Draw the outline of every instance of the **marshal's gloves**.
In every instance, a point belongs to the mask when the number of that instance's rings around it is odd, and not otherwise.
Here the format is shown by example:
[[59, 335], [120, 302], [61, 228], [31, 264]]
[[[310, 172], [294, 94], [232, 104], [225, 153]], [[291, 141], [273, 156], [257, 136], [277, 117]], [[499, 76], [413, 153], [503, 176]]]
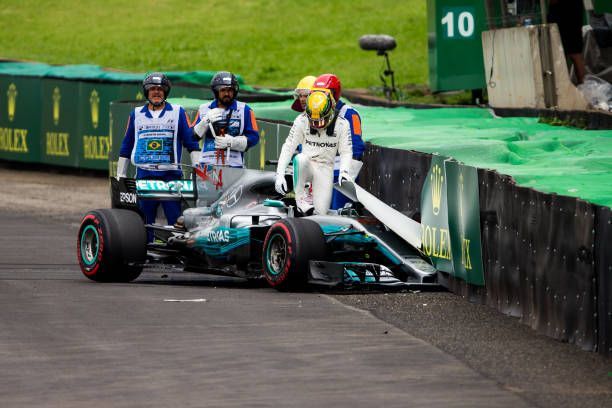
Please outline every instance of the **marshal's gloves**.
[[193, 129], [194, 131], [194, 135], [196, 135], [201, 140], [204, 136], [209, 127], [209, 123], [205, 118], [201, 118], [201, 120], [195, 125]]
[[275, 184], [275, 188], [278, 193], [282, 195], [286, 194], [288, 189], [287, 186], [286, 180], [284, 175], [282, 174], [277, 173], [276, 175]]
[[198, 137], [203, 138], [209, 128], [210, 123], [211, 125], [224, 120], [225, 110], [221, 108], [214, 108], [209, 110], [201, 117], [199, 122], [194, 126], [194, 132]]
[[247, 140], [246, 136], [215, 136], [215, 149], [225, 149], [229, 147], [232, 150], [243, 152], [247, 149]]
[[129, 159], [124, 157], [119, 157], [117, 164], [117, 169], [116, 178], [118, 179], [127, 177], [127, 172], [129, 163]]
[[201, 156], [201, 151], [197, 150], [195, 151], [191, 151], [190, 153], [190, 157], [192, 165], [195, 166], [200, 162]]
[[349, 175], [348, 172], [344, 171], [341, 171], [338, 178], [338, 182], [339, 186], [342, 186], [342, 183], [345, 182], [351, 182], [353, 181]]
[[229, 147], [231, 148], [231, 137], [229, 136], [215, 136], [214, 139], [215, 149], [225, 149]]
[[221, 108], [215, 108], [208, 110], [205, 116], [206, 116], [206, 120], [210, 123], [214, 124], [218, 122], [223, 121], [225, 117], [225, 110]]

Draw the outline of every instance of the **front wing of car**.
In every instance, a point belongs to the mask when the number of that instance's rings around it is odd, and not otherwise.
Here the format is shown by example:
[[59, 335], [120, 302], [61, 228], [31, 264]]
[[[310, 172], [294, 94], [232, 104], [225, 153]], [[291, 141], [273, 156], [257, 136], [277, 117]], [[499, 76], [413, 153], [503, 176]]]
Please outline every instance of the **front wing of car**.
[[372, 263], [348, 262], [334, 262], [311, 260], [308, 274], [308, 283], [315, 286], [330, 287], [341, 289], [367, 288], [372, 289], [402, 289], [430, 287], [435, 288], [439, 287], [439, 283], [405, 282], [395, 277], [393, 273], [388, 268], [383, 265]]

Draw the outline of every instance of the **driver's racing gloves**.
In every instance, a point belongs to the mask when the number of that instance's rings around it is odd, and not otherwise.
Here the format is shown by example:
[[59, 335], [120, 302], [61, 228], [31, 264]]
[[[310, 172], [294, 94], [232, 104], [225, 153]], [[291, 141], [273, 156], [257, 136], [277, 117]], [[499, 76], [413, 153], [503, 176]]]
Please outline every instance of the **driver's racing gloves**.
[[287, 186], [286, 180], [284, 174], [277, 173], [276, 175], [275, 182], [275, 188], [278, 193], [282, 195], [286, 194], [288, 189]]
[[347, 171], [340, 171], [338, 179], [338, 182], [339, 186], [342, 186], [342, 183], [345, 182], [349, 182], [353, 181]]

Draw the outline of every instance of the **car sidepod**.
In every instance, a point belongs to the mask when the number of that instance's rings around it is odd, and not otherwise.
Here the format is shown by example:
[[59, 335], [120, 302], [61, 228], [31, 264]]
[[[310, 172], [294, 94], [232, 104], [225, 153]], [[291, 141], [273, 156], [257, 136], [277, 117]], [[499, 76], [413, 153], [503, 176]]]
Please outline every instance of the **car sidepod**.
[[248, 256], [248, 247], [250, 240], [250, 232], [248, 228], [231, 228], [223, 226], [217, 226], [208, 229], [197, 234], [193, 244], [194, 249], [198, 250], [203, 253], [213, 261], [226, 262], [234, 262], [239, 263], [238, 259]]

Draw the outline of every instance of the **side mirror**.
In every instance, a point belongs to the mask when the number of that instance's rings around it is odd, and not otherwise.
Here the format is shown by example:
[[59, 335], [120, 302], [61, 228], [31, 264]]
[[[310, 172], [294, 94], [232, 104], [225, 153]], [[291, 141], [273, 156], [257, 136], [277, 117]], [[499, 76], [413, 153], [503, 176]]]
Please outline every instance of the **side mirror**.
[[263, 201], [263, 205], [267, 207], [283, 208], [285, 207], [285, 203], [282, 201], [280, 200], [266, 199]]

